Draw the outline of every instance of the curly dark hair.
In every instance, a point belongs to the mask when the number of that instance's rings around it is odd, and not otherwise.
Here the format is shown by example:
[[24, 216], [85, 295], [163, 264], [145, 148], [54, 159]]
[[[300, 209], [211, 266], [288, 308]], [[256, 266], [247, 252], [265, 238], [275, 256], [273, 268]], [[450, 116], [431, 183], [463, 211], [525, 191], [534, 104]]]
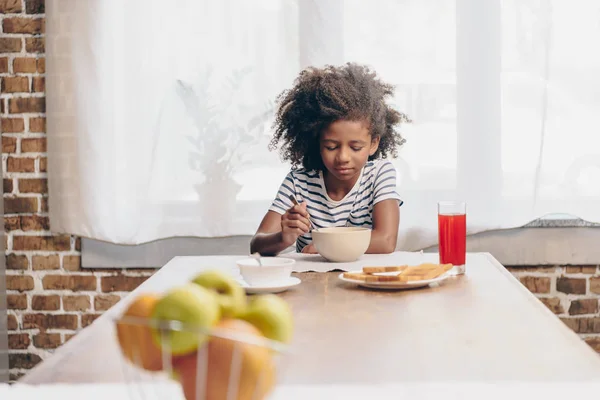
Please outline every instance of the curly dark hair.
[[348, 63], [342, 66], [326, 66], [322, 68], [310, 67], [302, 71], [296, 79], [292, 88], [284, 91], [277, 97], [278, 108], [274, 124], [275, 132], [269, 146], [270, 151], [276, 149], [281, 142], [280, 154], [283, 160], [291, 161], [293, 167], [303, 166], [307, 170], [323, 170], [324, 166], [319, 152], [319, 136], [332, 123], [339, 120], [366, 121], [369, 125], [370, 133], [373, 138], [379, 137], [380, 141], [378, 149], [368, 160], [391, 156], [396, 157], [398, 148], [406, 141], [395, 127], [403, 122], [411, 122], [406, 115], [395, 110], [386, 103], [386, 98], [393, 96], [393, 86], [383, 82], [368, 67], [352, 63]]

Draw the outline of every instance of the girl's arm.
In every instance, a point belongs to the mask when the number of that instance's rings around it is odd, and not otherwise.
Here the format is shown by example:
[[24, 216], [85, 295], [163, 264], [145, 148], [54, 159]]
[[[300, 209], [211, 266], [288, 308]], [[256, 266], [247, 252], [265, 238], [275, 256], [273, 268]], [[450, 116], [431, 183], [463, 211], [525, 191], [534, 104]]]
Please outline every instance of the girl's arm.
[[373, 211], [373, 226], [370, 243], [366, 253], [377, 254], [383, 254], [392, 253], [396, 248], [399, 225], [399, 213], [400, 215], [398, 200], [394, 199], [386, 199], [375, 204]]

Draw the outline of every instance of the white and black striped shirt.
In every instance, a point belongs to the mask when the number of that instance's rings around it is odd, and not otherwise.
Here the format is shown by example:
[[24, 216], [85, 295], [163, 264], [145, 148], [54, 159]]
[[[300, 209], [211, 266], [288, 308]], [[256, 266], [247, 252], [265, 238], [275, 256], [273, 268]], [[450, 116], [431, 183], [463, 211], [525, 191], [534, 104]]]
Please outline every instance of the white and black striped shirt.
[[[397, 199], [400, 207], [403, 203], [396, 191], [396, 169], [389, 160], [375, 160], [369, 162], [363, 167], [360, 177], [354, 186], [344, 198], [338, 201], [332, 200], [327, 193], [321, 171], [307, 171], [303, 169], [293, 170], [289, 172], [280, 187], [276, 197], [269, 209], [283, 215], [293, 204], [289, 198], [290, 193], [294, 195], [298, 202], [307, 201], [307, 209], [315, 228], [347, 226], [361, 226], [372, 228], [372, 213], [375, 204], [385, 199]], [[311, 234], [307, 233], [298, 238], [296, 244], [296, 251], [301, 252], [303, 248], [311, 242]]]

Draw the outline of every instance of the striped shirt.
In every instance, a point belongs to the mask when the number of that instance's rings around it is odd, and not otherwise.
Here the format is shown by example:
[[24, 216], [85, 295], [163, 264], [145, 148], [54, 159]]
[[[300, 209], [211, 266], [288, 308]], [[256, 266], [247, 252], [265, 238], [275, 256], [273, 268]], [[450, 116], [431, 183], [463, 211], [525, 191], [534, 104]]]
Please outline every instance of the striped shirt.
[[[344, 198], [338, 201], [331, 199], [327, 193], [321, 171], [308, 171], [301, 169], [290, 171], [282, 183], [276, 196], [269, 209], [282, 215], [294, 205], [289, 198], [290, 193], [294, 195], [298, 202], [307, 201], [307, 209], [315, 228], [349, 226], [358, 226], [372, 228], [372, 213], [375, 204], [383, 200], [394, 199], [399, 201], [399, 207], [403, 202], [396, 191], [396, 169], [389, 160], [375, 160], [367, 162], [361, 171], [361, 175], [354, 186]], [[312, 238], [310, 233], [299, 236], [296, 242], [296, 251], [301, 252], [303, 248], [311, 242]]]

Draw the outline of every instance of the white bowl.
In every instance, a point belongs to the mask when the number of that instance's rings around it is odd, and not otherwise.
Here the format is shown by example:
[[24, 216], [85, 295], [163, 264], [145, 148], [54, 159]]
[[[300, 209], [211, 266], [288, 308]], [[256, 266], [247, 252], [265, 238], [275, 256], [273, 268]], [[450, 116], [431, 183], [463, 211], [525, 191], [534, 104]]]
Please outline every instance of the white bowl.
[[260, 257], [262, 265], [261, 267], [255, 258], [249, 257], [237, 261], [237, 265], [244, 280], [248, 285], [260, 287], [285, 282], [289, 280], [292, 272], [292, 267], [295, 262], [294, 259], [279, 257]]
[[315, 248], [319, 254], [329, 261], [334, 262], [350, 262], [358, 260], [366, 251], [370, 243], [371, 233], [371, 229], [358, 227], [331, 227], [329, 228], [320, 228], [312, 231], [312, 238]]

